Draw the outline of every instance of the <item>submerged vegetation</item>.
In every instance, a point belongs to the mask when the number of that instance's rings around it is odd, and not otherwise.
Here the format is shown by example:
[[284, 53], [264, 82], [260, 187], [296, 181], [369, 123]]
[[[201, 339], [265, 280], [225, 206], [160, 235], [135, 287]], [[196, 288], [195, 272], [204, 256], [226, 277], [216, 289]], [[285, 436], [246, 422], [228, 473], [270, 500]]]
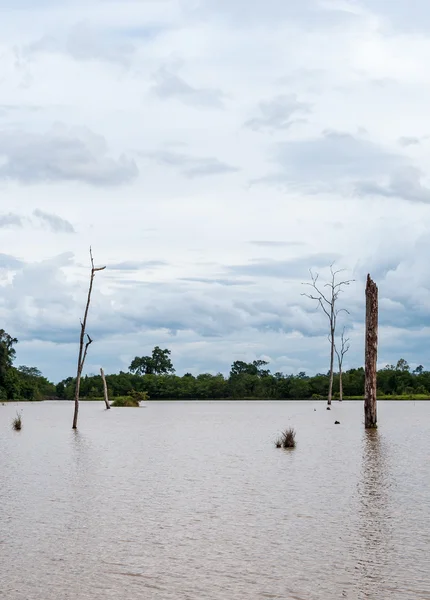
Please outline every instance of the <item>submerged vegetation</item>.
[[12, 428], [16, 431], [20, 431], [22, 428], [22, 419], [21, 414], [17, 412], [16, 417], [13, 418], [12, 423]]
[[148, 400], [149, 396], [148, 396], [147, 392], [141, 392], [134, 390], [132, 390], [129, 395], [116, 397], [112, 405], [112, 406], [117, 407], [139, 407], [141, 402]]
[[136, 399], [131, 396], [119, 396], [118, 398], [117, 396], [111, 406], [114, 407], [138, 407], [140, 406], [140, 402]]
[[275, 444], [276, 448], [295, 448], [296, 444], [296, 433], [294, 428], [290, 427], [281, 433], [281, 435], [276, 439]]

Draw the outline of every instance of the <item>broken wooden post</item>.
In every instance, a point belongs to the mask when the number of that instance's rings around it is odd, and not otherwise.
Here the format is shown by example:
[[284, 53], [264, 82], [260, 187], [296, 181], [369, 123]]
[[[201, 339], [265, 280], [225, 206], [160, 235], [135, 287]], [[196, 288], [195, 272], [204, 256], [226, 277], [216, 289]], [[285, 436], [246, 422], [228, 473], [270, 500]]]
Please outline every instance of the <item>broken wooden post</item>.
[[365, 428], [377, 428], [377, 399], [376, 395], [377, 389], [377, 356], [378, 334], [378, 288], [368, 273], [366, 288], [366, 322], [365, 355], [365, 397], [364, 401], [365, 423]]
[[106, 409], [111, 409], [108, 396], [108, 390], [105, 375], [103, 369], [104, 368], [100, 368], [100, 373], [102, 378], [104, 391], [104, 400], [106, 405]]

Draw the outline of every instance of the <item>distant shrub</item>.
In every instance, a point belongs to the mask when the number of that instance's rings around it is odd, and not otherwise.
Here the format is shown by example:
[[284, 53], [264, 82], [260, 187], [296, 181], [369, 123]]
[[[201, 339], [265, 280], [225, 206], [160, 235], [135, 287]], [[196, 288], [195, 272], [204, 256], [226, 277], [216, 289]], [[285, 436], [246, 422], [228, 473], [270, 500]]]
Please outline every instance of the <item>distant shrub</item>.
[[12, 421], [12, 426], [14, 430], [19, 431], [22, 429], [22, 419], [20, 413], [17, 412], [17, 414]]
[[139, 407], [141, 402], [145, 401], [149, 399], [149, 395], [146, 391], [142, 392], [133, 390], [126, 396], [120, 396], [115, 398], [111, 405], [111, 406], [116, 407]]
[[148, 392], [144, 391], [138, 392], [140, 391], [132, 390], [130, 393], [130, 397], [131, 397], [139, 402], [148, 400], [149, 398]]
[[138, 407], [140, 406], [139, 401], [131, 396], [121, 396], [115, 398], [111, 405], [113, 407]]
[[315, 393], [313, 395], [312, 393], [311, 399], [316, 400], [322, 400], [324, 399], [322, 395]]
[[275, 446], [278, 448], [295, 448], [296, 444], [296, 433], [294, 428], [289, 428], [282, 432], [280, 436], [275, 441]]
[[428, 390], [422, 385], [419, 385], [415, 391], [415, 394], [423, 395], [427, 395], [428, 397], [429, 393]]

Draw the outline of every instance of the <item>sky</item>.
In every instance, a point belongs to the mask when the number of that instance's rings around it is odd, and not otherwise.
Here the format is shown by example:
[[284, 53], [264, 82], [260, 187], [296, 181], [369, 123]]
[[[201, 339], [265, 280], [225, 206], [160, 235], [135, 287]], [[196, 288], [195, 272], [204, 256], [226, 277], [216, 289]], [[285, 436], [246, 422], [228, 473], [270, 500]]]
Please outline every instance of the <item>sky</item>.
[[94, 341], [87, 358], [86, 373], [126, 371], [133, 357], [150, 354], [155, 345], [170, 349], [177, 373], [228, 372], [233, 360], [268, 360], [272, 372], [327, 372], [329, 363], [326, 317], [306, 295], [311, 270], [326, 282], [332, 262], [341, 279], [353, 280], [340, 297], [339, 334], [344, 326], [351, 346], [343, 368], [362, 366], [364, 350], [364, 292], [367, 273], [378, 283], [380, 304], [379, 367], [401, 358], [430, 368], [430, 111], [430, 6], [427, 0], [165, 0], [0, 0], [0, 327], [19, 339], [16, 363], [39, 367], [54, 382], [75, 374], [80, 326], [87, 292], [92, 247], [96, 266], [107, 266], [96, 275], [87, 329]]

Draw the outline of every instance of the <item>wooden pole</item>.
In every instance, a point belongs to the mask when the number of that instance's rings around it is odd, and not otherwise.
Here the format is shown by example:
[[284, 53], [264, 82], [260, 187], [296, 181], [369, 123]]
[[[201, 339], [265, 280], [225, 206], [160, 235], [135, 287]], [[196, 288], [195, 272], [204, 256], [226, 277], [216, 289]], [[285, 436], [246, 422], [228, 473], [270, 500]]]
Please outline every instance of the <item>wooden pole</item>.
[[100, 368], [100, 373], [102, 378], [104, 391], [104, 400], [106, 405], [106, 409], [111, 409], [108, 396], [108, 390], [105, 376], [104, 372], [102, 368]]
[[365, 398], [364, 402], [365, 424], [366, 429], [377, 427], [377, 400], [376, 396], [377, 386], [377, 357], [378, 335], [378, 287], [368, 274], [366, 288], [366, 328], [365, 351]]

